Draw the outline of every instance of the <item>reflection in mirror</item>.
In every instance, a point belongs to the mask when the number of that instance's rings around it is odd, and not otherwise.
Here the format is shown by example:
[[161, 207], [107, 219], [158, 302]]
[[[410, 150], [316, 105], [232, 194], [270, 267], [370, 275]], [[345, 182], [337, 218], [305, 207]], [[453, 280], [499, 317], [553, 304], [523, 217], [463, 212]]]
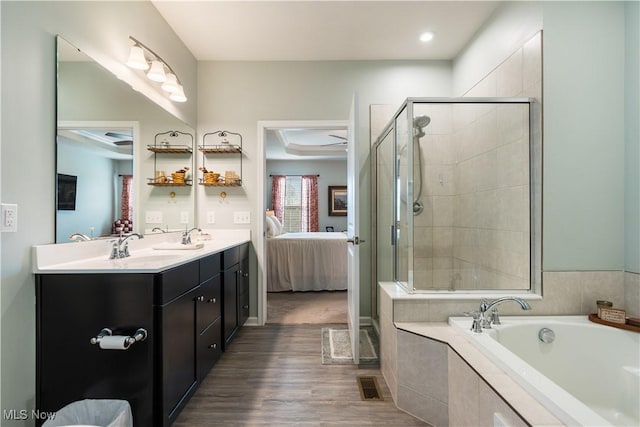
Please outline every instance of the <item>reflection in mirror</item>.
[[[181, 230], [194, 225], [194, 193], [191, 188], [167, 189], [148, 186], [146, 181], [154, 176], [154, 155], [144, 147], [153, 143], [154, 135], [171, 129], [194, 134], [191, 128], [119, 79], [62, 38], [58, 36], [57, 113], [58, 122], [57, 141], [57, 174], [75, 177], [75, 189], [63, 183], [57, 190], [56, 215], [56, 243], [70, 242], [71, 235], [75, 233], [73, 240], [113, 236], [123, 232], [149, 233], [155, 228], [165, 230]], [[192, 156], [180, 160], [180, 167], [188, 166], [193, 170]], [[73, 211], [69, 199], [73, 197], [75, 204]], [[167, 170], [174, 165], [166, 164]]]
[[133, 150], [134, 130], [133, 125], [128, 127], [108, 122], [58, 122], [57, 143], [58, 198], [56, 219], [57, 227], [56, 242], [69, 241], [75, 232], [74, 240], [86, 240], [121, 232], [125, 233], [133, 231], [133, 205], [132, 190], [134, 185], [133, 174]]

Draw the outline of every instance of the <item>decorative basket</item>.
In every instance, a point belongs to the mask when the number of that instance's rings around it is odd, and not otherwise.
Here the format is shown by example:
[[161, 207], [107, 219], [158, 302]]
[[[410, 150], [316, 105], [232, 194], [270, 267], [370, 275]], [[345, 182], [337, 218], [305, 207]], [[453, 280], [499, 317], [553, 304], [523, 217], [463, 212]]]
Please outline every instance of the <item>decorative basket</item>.
[[172, 179], [174, 184], [185, 184], [185, 173], [175, 172], [174, 172], [170, 175], [172, 175]]
[[218, 179], [220, 176], [220, 174], [219, 173], [207, 172], [208, 173], [204, 173], [204, 182], [207, 184], [213, 184], [217, 183]]

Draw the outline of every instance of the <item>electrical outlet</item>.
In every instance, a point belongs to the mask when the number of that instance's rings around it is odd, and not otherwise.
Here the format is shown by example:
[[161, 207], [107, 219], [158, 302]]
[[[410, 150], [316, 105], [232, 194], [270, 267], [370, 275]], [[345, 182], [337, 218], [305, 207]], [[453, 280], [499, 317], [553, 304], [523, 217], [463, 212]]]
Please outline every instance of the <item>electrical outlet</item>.
[[248, 211], [236, 211], [238, 212], [234, 212], [234, 224], [250, 224], [250, 212]]
[[163, 216], [161, 211], [146, 211], [145, 214], [145, 222], [149, 224], [161, 224], [163, 221]]
[[207, 211], [206, 217], [207, 223], [208, 224], [215, 224], [215, 211]]
[[180, 214], [180, 223], [183, 224], [188, 224], [189, 222], [189, 212], [187, 211], [181, 211]]
[[18, 210], [17, 204], [1, 204], [1, 219], [2, 217], [1, 230], [3, 232], [17, 232]]

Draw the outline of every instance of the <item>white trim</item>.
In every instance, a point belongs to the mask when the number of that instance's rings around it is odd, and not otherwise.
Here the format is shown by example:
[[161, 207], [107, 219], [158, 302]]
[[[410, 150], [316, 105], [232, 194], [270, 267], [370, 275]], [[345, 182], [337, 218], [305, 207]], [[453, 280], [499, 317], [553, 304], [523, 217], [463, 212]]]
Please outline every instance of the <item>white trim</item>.
[[267, 275], [266, 254], [266, 243], [264, 225], [264, 217], [262, 214], [266, 209], [265, 172], [266, 174], [266, 153], [265, 149], [266, 135], [266, 131], [270, 129], [299, 128], [328, 129], [333, 129], [337, 127], [343, 127], [347, 128], [350, 123], [346, 120], [281, 120], [277, 121], [257, 121], [257, 150], [258, 164], [258, 169], [257, 184], [259, 189], [258, 194], [256, 211], [259, 217], [256, 221], [256, 237], [255, 244], [258, 274], [257, 281], [257, 305], [258, 310], [257, 325], [262, 325], [266, 324], [267, 318], [267, 306], [266, 302], [267, 296], [266, 279]]

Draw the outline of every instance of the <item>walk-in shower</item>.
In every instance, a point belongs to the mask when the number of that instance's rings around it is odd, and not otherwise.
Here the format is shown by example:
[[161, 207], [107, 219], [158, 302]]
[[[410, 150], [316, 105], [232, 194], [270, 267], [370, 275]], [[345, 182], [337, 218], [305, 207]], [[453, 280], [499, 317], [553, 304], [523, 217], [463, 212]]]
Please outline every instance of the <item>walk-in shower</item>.
[[538, 215], [532, 215], [539, 208], [540, 190], [533, 184], [540, 174], [540, 137], [533, 132], [535, 103], [527, 98], [409, 98], [400, 108], [378, 138], [372, 150], [374, 192], [372, 196], [376, 237], [373, 264], [375, 281], [395, 281], [410, 291], [444, 291], [531, 290], [539, 283], [539, 240], [536, 235]]

